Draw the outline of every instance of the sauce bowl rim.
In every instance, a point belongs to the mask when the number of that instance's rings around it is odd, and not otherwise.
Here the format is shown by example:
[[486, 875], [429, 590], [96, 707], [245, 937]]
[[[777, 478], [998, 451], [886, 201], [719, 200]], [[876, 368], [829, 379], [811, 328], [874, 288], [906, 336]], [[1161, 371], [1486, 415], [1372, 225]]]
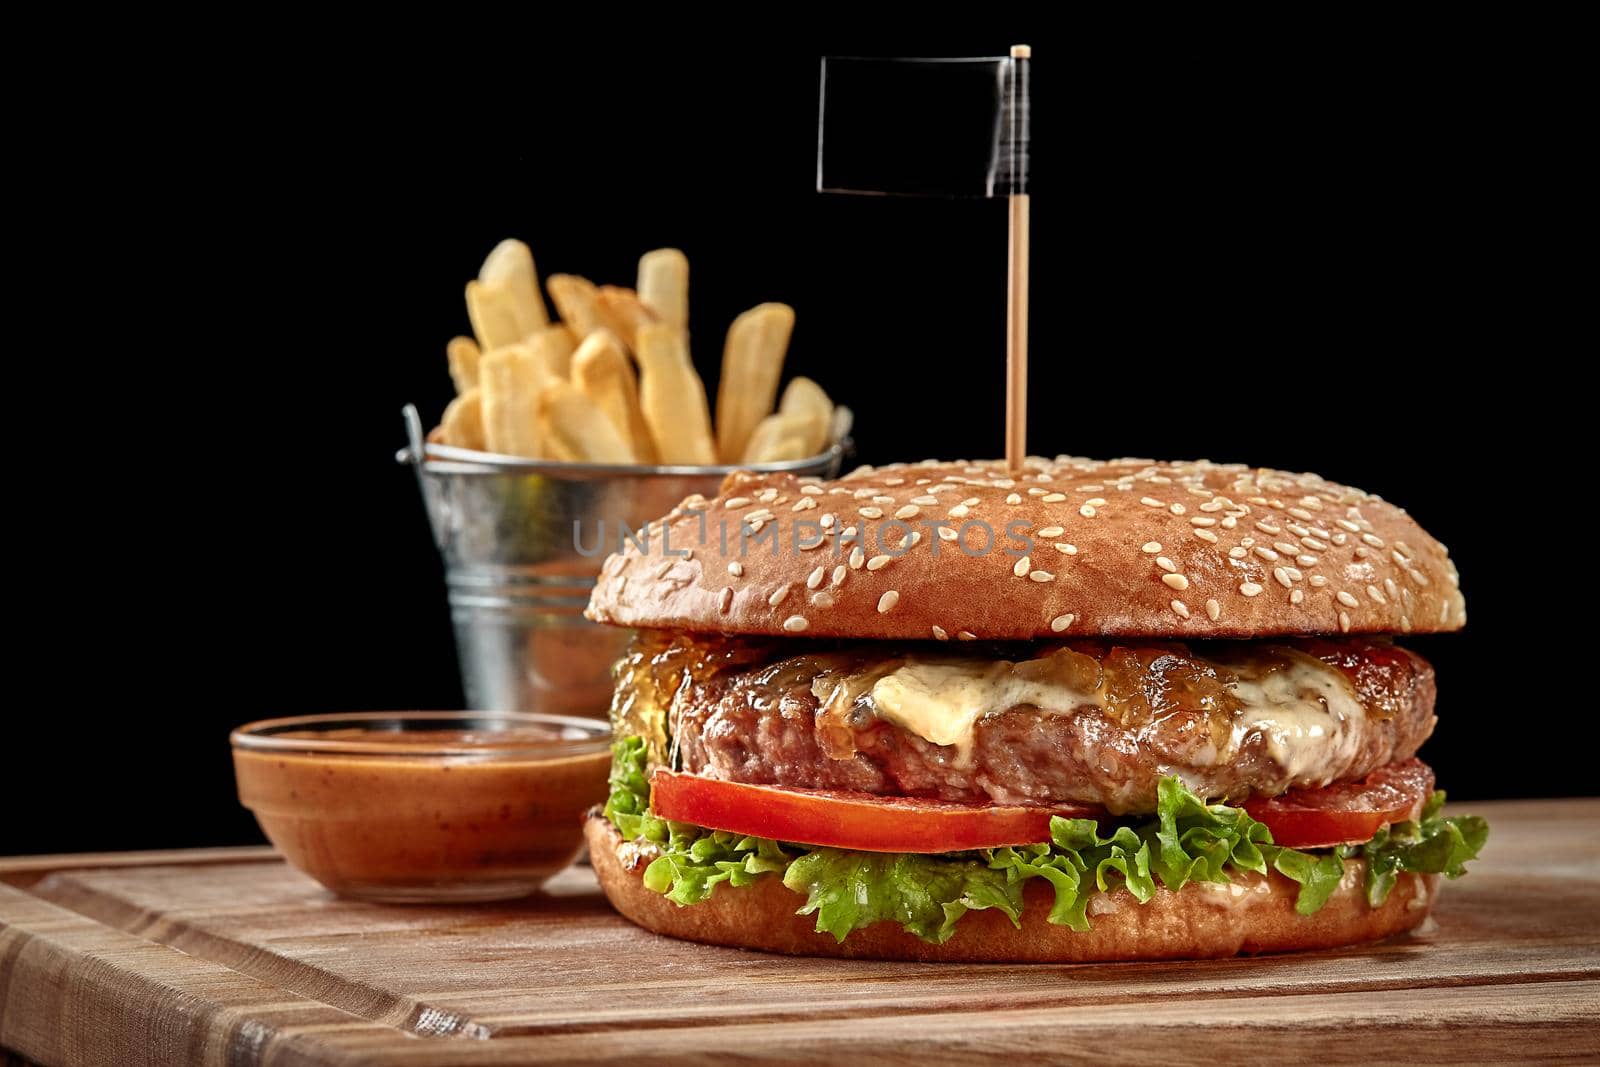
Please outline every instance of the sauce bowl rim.
[[[611, 726], [604, 720], [532, 712], [462, 711], [369, 711], [321, 713], [263, 719], [248, 722], [230, 731], [230, 745], [237, 750], [262, 753], [339, 755], [410, 760], [433, 758], [515, 759], [556, 758], [608, 750], [612, 740]], [[397, 744], [392, 740], [379, 741], [327, 738], [282, 737], [275, 734], [289, 730], [326, 729], [372, 723], [404, 723], [417, 721], [439, 723], [461, 722], [550, 727], [579, 732], [584, 736], [557, 737], [512, 745], [426, 744], [426, 730], [415, 730], [419, 744]], [[414, 732], [401, 725], [399, 729], [380, 731], [386, 734]]]

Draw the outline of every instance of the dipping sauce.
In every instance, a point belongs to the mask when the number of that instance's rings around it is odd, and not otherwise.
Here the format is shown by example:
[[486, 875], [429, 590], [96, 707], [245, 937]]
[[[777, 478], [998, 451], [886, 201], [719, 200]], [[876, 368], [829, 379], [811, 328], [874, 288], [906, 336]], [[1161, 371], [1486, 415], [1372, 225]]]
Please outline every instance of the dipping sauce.
[[231, 737], [239, 795], [272, 843], [291, 864], [340, 895], [395, 903], [513, 899], [532, 892], [573, 860], [582, 846], [582, 812], [606, 798], [610, 728], [602, 721], [521, 713], [420, 712], [340, 714], [260, 721], [237, 729]]

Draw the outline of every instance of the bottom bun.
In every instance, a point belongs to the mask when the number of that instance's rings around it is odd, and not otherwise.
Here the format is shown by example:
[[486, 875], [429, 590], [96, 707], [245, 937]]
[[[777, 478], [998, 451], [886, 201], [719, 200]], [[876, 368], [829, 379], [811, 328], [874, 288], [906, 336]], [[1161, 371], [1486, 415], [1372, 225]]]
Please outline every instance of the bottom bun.
[[805, 898], [785, 887], [776, 875], [767, 875], [742, 888], [719, 886], [707, 901], [688, 906], [677, 905], [642, 885], [645, 858], [618, 856], [623, 841], [606, 818], [591, 815], [585, 827], [594, 870], [608, 899], [624, 917], [652, 932], [704, 943], [799, 955], [923, 961], [1021, 962], [1081, 962], [1214, 957], [1327, 948], [1381, 939], [1413, 929], [1425, 919], [1437, 894], [1438, 875], [1401, 874], [1384, 904], [1373, 909], [1365, 900], [1362, 863], [1351, 861], [1345, 878], [1320, 911], [1305, 917], [1293, 911], [1298, 885], [1280, 875], [1241, 874], [1227, 886], [1193, 883], [1176, 892], [1161, 888], [1142, 906], [1123, 887], [1104, 895], [1090, 905], [1091, 929], [1083, 933], [1045, 920], [1054, 896], [1049, 884], [1037, 879], [1027, 884], [1020, 929], [997, 910], [968, 911], [945, 944], [930, 944], [886, 921], [853, 932], [842, 942], [814, 930], [814, 918], [795, 914]]

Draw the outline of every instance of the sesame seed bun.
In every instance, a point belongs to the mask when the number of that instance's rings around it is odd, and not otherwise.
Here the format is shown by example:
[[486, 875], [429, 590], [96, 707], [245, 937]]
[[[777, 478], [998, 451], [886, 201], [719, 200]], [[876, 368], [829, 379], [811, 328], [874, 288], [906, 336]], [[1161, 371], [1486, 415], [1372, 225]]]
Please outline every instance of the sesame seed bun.
[[620, 837], [604, 817], [592, 816], [585, 823], [592, 864], [607, 898], [625, 918], [653, 932], [699, 942], [791, 954], [897, 960], [999, 962], [1081, 962], [1214, 957], [1335, 947], [1380, 939], [1411, 930], [1425, 919], [1437, 894], [1438, 876], [1402, 873], [1384, 904], [1373, 909], [1364, 898], [1362, 863], [1350, 861], [1345, 879], [1321, 909], [1307, 917], [1293, 911], [1298, 886], [1279, 875], [1241, 874], [1227, 886], [1191, 884], [1176, 892], [1161, 888], [1142, 906], [1123, 888], [1107, 896], [1086, 933], [1045, 920], [1052, 903], [1050, 888], [1040, 879], [1027, 884], [1020, 930], [996, 910], [973, 911], [963, 916], [952, 938], [941, 946], [924, 942], [891, 923], [878, 923], [856, 931], [842, 942], [814, 930], [814, 918], [795, 914], [804, 898], [785, 887], [776, 875], [766, 875], [736, 890], [720, 886], [707, 901], [681, 908], [642, 884], [645, 861], [632, 852], [619, 859]]
[[[586, 613], [593, 620], [626, 626], [782, 636], [959, 640], [1107, 636], [1250, 638], [1280, 635], [1452, 631], [1465, 624], [1465, 605], [1448, 551], [1401, 509], [1365, 492], [1308, 475], [1231, 464], [1029, 459], [1025, 472], [1013, 480], [1000, 463], [928, 463], [859, 469], [834, 482], [808, 482], [789, 475], [731, 474], [715, 500], [692, 497], [651, 528], [646, 552], [631, 546], [606, 561]], [[824, 530], [833, 532], [816, 547], [803, 548]], [[740, 530], [753, 529], [741, 553]], [[864, 540], [843, 540], [847, 528]]]

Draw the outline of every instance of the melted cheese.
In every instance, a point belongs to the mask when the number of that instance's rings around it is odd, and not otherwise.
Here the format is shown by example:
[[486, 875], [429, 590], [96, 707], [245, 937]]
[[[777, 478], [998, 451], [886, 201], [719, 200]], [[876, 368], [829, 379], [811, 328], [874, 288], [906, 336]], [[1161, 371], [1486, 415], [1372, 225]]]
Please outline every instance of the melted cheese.
[[[1244, 669], [1229, 687], [1242, 705], [1233, 718], [1226, 748], [1205, 747], [1203, 760], [1214, 766], [1229, 762], [1252, 735], [1261, 735], [1272, 759], [1297, 781], [1325, 780], [1333, 768], [1347, 766], [1362, 742], [1368, 717], [1344, 675], [1310, 656], [1295, 655], [1274, 669], [1253, 672]], [[1057, 680], [1020, 677], [1009, 662], [937, 661], [910, 659], [857, 688], [841, 684], [835, 694], [868, 692], [877, 715], [936, 745], [954, 747], [958, 766], [970, 762], [976, 725], [983, 716], [1026, 703], [1048, 712], [1066, 713], [1087, 705], [1105, 707], [1101, 692], [1078, 690]]]
[[1029, 703], [1045, 709], [1070, 710], [1087, 703], [1099, 703], [1097, 694], [1077, 691], [1061, 684], [1018, 677], [1006, 660], [989, 664], [921, 662], [911, 661], [878, 679], [871, 688], [871, 698], [879, 716], [937, 745], [956, 747], [960, 763], [970, 758], [976, 723], [982, 715]]

